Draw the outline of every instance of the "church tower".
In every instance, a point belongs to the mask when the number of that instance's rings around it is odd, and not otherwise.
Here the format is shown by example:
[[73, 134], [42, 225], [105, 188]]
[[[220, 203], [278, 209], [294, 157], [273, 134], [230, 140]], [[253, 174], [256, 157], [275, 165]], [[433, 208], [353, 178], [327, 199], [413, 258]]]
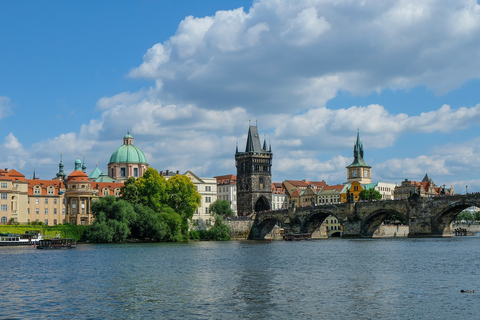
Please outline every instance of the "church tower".
[[359, 132], [357, 129], [357, 138], [356, 142], [354, 146], [354, 159], [353, 163], [346, 167], [347, 171], [348, 183], [356, 181], [360, 182], [362, 184], [366, 184], [371, 183], [371, 167], [366, 164], [363, 159], [363, 144], [360, 140], [359, 136]]
[[252, 213], [266, 210], [270, 210], [272, 201], [271, 180], [271, 175], [272, 157], [271, 146], [267, 149], [266, 138], [262, 147], [259, 136], [257, 126], [250, 125], [249, 128], [245, 152], [239, 152], [237, 147], [235, 156], [237, 172], [237, 212], [239, 216], [246, 216]]

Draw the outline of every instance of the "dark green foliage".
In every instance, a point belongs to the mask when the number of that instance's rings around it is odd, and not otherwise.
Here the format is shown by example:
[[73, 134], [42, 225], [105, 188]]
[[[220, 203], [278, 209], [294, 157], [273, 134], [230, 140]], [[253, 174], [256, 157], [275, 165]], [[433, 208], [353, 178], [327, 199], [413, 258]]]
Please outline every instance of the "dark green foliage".
[[372, 201], [373, 200], [379, 200], [383, 197], [382, 196], [378, 191], [373, 188], [369, 189], [365, 189], [360, 192], [359, 197], [360, 200]]
[[138, 185], [136, 184], [136, 180], [134, 177], [130, 177], [125, 181], [124, 185], [121, 189], [121, 198], [125, 200], [132, 204], [135, 204], [140, 203], [140, 196], [138, 188]]
[[223, 217], [230, 217], [234, 216], [234, 214], [231, 208], [229, 201], [225, 200], [217, 200], [211, 204], [209, 208], [210, 212], [213, 214], [219, 215]]
[[122, 242], [129, 238], [147, 241], [183, 241], [189, 239], [189, 221], [200, 203], [201, 198], [194, 185], [188, 177], [178, 175], [171, 178], [167, 181], [155, 169], [149, 168], [142, 177], [137, 180], [129, 178], [122, 189], [122, 195], [120, 199], [110, 196], [103, 197], [92, 203], [92, 211], [96, 219], [87, 229], [86, 238], [93, 242]]
[[98, 221], [96, 220], [93, 224], [89, 225], [85, 233], [85, 238], [91, 242], [99, 243], [112, 242], [113, 240], [113, 230], [107, 225], [105, 221]]

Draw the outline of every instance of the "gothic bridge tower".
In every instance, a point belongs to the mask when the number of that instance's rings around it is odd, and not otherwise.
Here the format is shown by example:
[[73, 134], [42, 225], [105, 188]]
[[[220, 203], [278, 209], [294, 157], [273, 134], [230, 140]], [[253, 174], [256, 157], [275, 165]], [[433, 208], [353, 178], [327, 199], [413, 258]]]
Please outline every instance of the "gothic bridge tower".
[[245, 152], [239, 152], [237, 147], [235, 156], [237, 172], [237, 214], [240, 216], [246, 216], [252, 213], [266, 210], [270, 210], [272, 201], [271, 180], [271, 173], [272, 159], [271, 144], [267, 150], [266, 138], [262, 148], [258, 132], [257, 126], [250, 125], [249, 128]]

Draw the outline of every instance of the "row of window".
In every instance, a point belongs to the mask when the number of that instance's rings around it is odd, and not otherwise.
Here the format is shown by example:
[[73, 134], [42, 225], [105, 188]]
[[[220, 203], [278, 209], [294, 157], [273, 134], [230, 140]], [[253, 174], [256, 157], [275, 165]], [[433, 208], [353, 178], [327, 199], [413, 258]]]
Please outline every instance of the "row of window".
[[[54, 208], [53, 210], [53, 214], [57, 215], [57, 208]], [[45, 208], [44, 214], [48, 215], [48, 208]], [[39, 210], [37, 207], [35, 210], [36, 215], [37, 214], [39, 214]], [[30, 208], [27, 208], [27, 214], [30, 214]], [[62, 214], [66, 215], [65, 214], [65, 209], [62, 209]]]
[[[40, 201], [39, 198], [35, 198], [35, 204], [37, 204], [38, 205]], [[57, 204], [57, 198], [54, 198], [53, 200], [53, 204]], [[48, 204], [49, 203], [49, 199], [47, 198], [45, 198], [45, 204]], [[30, 198], [27, 199], [28, 204], [30, 204]], [[63, 204], [65, 204], [65, 198], [63, 198]]]

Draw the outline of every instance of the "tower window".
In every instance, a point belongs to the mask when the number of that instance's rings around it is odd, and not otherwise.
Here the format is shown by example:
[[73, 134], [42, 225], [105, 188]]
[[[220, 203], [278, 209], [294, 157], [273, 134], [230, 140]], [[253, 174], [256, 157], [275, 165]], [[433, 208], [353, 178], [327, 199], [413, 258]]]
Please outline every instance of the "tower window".
[[121, 168], [121, 177], [125, 177], [126, 176], [126, 172], [125, 168]]

